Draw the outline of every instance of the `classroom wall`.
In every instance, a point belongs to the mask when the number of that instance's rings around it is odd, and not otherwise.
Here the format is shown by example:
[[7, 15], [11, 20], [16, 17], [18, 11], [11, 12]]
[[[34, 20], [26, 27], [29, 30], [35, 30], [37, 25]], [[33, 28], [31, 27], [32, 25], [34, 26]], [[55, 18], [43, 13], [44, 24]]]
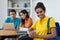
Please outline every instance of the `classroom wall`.
[[7, 8], [7, 0], [0, 0], [0, 27], [4, 21], [4, 20], [7, 15], [7, 10], [6, 12]]

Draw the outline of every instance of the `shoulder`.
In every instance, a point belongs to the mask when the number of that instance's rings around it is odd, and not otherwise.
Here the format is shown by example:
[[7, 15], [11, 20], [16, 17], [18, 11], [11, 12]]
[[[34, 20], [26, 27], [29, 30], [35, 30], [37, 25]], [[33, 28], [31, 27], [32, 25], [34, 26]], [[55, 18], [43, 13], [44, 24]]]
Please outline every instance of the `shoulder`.
[[40, 19], [38, 19], [33, 23], [36, 23], [40, 22]]
[[51, 23], [55, 23], [55, 22], [54, 18], [51, 18], [50, 21]]
[[5, 22], [10, 22], [11, 18], [12, 17], [6, 17]]
[[52, 17], [46, 16], [46, 20], [50, 19], [50, 21], [55, 19]]
[[20, 20], [20, 18], [16, 17], [16, 19]]
[[53, 16], [52, 18], [51, 16], [51, 20], [54, 20]]
[[54, 21], [54, 18], [53, 17], [49, 17], [50, 19], [50, 21]]
[[36, 22], [40, 21], [40, 19], [37, 19]]
[[15, 19], [20, 21], [20, 18], [15, 17], [17, 18]]
[[28, 20], [32, 20], [31, 16], [29, 19], [28, 17]]
[[12, 17], [7, 17], [5, 18], [10, 20], [11, 18]]

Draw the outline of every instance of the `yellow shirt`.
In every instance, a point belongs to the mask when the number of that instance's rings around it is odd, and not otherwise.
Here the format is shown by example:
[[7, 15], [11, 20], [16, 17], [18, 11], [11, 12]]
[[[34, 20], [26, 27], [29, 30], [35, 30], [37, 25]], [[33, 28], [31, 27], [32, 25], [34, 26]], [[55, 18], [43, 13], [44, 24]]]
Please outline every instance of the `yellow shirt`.
[[[49, 17], [47, 16], [41, 20], [39, 18], [32, 26], [32, 28], [36, 30], [36, 34], [39, 35], [47, 35], [47, 30], [48, 30], [47, 26], [48, 20]], [[50, 21], [50, 28], [55, 27], [56, 27], [55, 24], [55, 22], [53, 18], [51, 18]], [[34, 38], [34, 40], [45, 40], [42, 38]]]

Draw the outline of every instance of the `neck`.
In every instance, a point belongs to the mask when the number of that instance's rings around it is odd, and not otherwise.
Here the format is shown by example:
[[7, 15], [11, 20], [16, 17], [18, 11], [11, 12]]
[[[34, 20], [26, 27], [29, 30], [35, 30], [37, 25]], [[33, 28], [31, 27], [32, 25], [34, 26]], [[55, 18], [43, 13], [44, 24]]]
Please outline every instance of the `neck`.
[[27, 20], [29, 18], [24, 19]]
[[17, 18], [12, 18], [14, 20]]
[[45, 17], [44, 15], [41, 19], [40, 17], [41, 20], [45, 18]]

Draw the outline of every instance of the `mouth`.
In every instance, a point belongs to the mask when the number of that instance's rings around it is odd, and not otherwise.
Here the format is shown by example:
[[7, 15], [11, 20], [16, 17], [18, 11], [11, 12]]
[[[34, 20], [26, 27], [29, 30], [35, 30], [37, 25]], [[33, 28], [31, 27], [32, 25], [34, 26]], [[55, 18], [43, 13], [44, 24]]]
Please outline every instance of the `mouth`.
[[38, 17], [42, 17], [42, 15], [38, 15]]

